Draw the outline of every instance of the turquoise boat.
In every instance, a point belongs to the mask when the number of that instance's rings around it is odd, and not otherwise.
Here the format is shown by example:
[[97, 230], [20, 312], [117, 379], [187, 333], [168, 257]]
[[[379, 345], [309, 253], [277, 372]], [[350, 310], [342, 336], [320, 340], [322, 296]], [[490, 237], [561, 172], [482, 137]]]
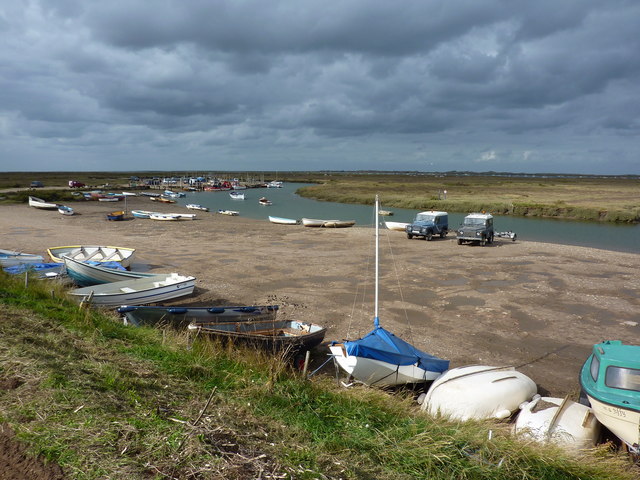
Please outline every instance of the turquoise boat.
[[580, 382], [583, 392], [586, 396], [597, 419], [614, 434], [628, 446], [629, 450], [635, 453], [640, 453], [640, 345], [626, 345], [618, 340], [611, 340], [594, 345], [593, 352], [585, 362], [580, 373]]

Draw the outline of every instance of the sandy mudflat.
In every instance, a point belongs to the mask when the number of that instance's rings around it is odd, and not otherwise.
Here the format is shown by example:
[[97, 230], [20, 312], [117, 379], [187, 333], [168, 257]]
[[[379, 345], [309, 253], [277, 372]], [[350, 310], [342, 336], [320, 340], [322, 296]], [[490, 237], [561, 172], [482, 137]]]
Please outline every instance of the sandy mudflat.
[[[538, 383], [541, 392], [559, 396], [579, 392], [578, 373], [593, 344], [605, 339], [619, 339], [631, 343], [640, 343], [640, 255], [568, 246], [498, 239], [492, 246], [458, 246], [453, 236], [432, 241], [408, 240], [402, 232], [381, 231], [381, 269], [380, 320], [385, 327], [425, 351], [451, 360], [451, 367], [471, 364], [514, 365]], [[284, 315], [328, 326], [327, 341], [358, 337], [371, 329], [373, 313], [374, 236], [371, 228], [322, 229], [276, 225], [263, 221], [198, 212], [194, 221], [169, 222], [135, 219], [119, 222], [107, 222], [105, 213], [123, 208], [121, 203], [79, 202], [72, 205], [79, 215], [64, 217], [55, 211], [40, 211], [25, 205], [0, 207], [0, 248], [44, 254], [47, 247], [82, 244], [127, 246], [138, 249], [133, 269], [160, 272], [176, 271], [198, 277], [195, 295], [173, 303], [194, 304], [280, 304]], [[179, 206], [153, 203], [145, 197], [128, 200], [128, 208], [170, 212], [194, 213]], [[316, 364], [326, 358], [322, 347], [315, 355]]]

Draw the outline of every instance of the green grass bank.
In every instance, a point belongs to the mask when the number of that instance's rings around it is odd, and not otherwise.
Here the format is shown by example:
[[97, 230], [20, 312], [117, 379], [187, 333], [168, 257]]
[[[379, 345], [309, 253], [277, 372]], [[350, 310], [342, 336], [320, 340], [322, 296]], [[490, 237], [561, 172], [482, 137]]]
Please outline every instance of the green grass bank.
[[63, 289], [53, 284], [10, 277], [0, 273], [0, 383], [0, 423], [8, 423], [33, 454], [61, 465], [69, 479], [199, 478], [392, 479], [637, 479], [638, 471], [627, 458], [603, 446], [576, 459], [554, 448], [523, 444], [509, 435], [508, 425], [493, 423], [457, 423], [434, 419], [417, 410], [411, 395], [363, 388], [343, 389], [332, 379], [315, 377], [307, 381], [276, 357], [190, 338], [186, 333], [124, 326], [109, 312], [82, 309], [65, 299]]

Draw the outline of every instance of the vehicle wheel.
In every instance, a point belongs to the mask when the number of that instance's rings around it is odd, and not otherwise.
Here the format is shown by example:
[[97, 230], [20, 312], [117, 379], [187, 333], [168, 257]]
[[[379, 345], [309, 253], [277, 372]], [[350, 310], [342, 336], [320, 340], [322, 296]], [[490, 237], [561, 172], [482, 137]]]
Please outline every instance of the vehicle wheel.
[[494, 237], [492, 233], [488, 239], [488, 243], [491, 244], [493, 243]]
[[480, 241], [480, 245], [484, 247], [486, 244], [486, 239], [484, 236]]
[[413, 235], [411, 234], [407, 234], [407, 238], [410, 239], [412, 239]]
[[440, 238], [445, 238], [447, 235], [447, 231], [442, 231], [440, 234]]
[[425, 237], [424, 237], [426, 241], [431, 241], [433, 236], [433, 233], [430, 231], [426, 233]]
[[457, 239], [457, 243], [458, 245], [462, 245], [463, 242], [462, 239]]

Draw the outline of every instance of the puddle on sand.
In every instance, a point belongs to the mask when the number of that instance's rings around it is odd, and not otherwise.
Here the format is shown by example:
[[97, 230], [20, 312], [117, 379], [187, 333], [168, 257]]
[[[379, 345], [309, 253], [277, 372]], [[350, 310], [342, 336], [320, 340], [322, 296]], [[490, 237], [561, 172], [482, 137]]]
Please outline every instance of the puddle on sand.
[[456, 277], [458, 278], [454, 278], [446, 280], [442, 280], [440, 283], [441, 286], [461, 286], [466, 285], [470, 282], [467, 278], [463, 277]]
[[486, 302], [482, 299], [477, 298], [462, 296], [454, 296], [446, 299], [447, 303], [444, 308], [446, 310], [450, 310], [465, 306], [483, 306]]
[[536, 319], [527, 314], [526, 313], [516, 309], [512, 309], [511, 312], [511, 316], [518, 322], [518, 326], [521, 331], [525, 332], [529, 332], [538, 331], [544, 329], [546, 325], [544, 321]]

